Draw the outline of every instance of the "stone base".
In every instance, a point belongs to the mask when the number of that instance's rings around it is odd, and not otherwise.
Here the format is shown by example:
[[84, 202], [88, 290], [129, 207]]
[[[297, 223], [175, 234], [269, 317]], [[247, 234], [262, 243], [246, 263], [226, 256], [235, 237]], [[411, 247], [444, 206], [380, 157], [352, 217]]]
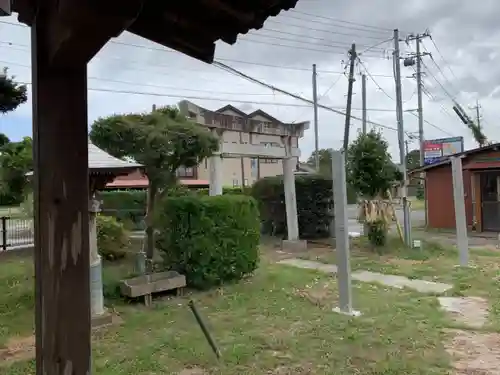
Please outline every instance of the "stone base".
[[352, 310], [349, 312], [341, 311], [339, 307], [335, 307], [337, 308], [332, 309], [333, 312], [348, 316], [354, 317], [358, 317], [361, 316], [361, 312], [356, 310]]
[[307, 251], [307, 241], [303, 240], [283, 240], [281, 244], [281, 248], [283, 251], [292, 252], [302, 252]]
[[94, 329], [113, 324], [114, 320], [113, 319], [113, 314], [112, 314], [107, 311], [103, 313], [98, 315], [93, 315], [91, 319], [91, 323], [92, 329]]

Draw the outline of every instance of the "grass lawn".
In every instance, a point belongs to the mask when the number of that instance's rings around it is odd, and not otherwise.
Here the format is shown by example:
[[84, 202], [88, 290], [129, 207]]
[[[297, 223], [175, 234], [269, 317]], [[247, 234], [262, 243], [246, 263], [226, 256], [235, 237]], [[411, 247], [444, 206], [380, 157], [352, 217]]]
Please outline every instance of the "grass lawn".
[[[157, 299], [154, 307], [149, 310], [138, 304], [126, 303], [117, 298], [114, 285], [131, 268], [128, 263], [107, 265], [104, 272], [107, 306], [113, 308], [123, 320], [122, 324], [107, 328], [95, 335], [93, 345], [93, 364], [95, 373], [105, 375], [132, 374], [136, 375], [175, 374], [190, 368], [202, 369], [204, 374], [240, 375], [289, 374], [444, 375], [450, 371], [450, 360], [444, 348], [444, 328], [451, 325], [451, 321], [440, 311], [435, 297], [366, 283], [353, 283], [353, 295], [356, 308], [362, 311], [362, 317], [352, 318], [331, 312], [337, 301], [336, 278], [311, 271], [276, 265], [265, 256], [256, 274], [239, 283], [203, 293], [196, 292], [185, 297]], [[441, 248], [429, 248], [418, 256], [399, 250], [390, 255], [381, 256], [353, 251], [353, 267], [404, 274], [409, 276], [447, 281], [455, 285], [454, 293], [480, 295], [487, 295], [493, 301], [500, 301], [495, 269], [498, 258], [490, 253], [476, 252], [472, 258], [481, 268], [462, 270], [454, 268], [456, 256]], [[9, 345], [11, 341], [31, 336], [33, 329], [33, 271], [31, 259], [4, 259], [0, 265], [0, 347]], [[211, 331], [222, 352], [223, 360], [218, 363], [187, 305], [191, 297], [208, 321]], [[0, 348], [0, 374], [8, 375], [34, 374], [34, 360], [14, 361], [3, 360]], [[323, 251], [320, 260], [334, 261], [334, 252]], [[493, 310], [495, 322], [499, 309]], [[199, 375], [193, 371], [181, 374]]]
[[[448, 283], [453, 285], [453, 289], [448, 294], [452, 296], [470, 296], [483, 297], [490, 300], [490, 329], [500, 332], [500, 252], [492, 250], [470, 249], [470, 264], [474, 266], [470, 268], [463, 268], [455, 266], [459, 263], [458, 251], [454, 248], [443, 246], [436, 243], [428, 243], [423, 241], [423, 249], [408, 249], [404, 247], [398, 237], [392, 237], [383, 253], [378, 254], [370, 249], [366, 239], [360, 238], [352, 241], [351, 252], [351, 269], [356, 270], [366, 270], [388, 274], [405, 276], [409, 278]], [[336, 263], [335, 252], [323, 252], [317, 256], [306, 256], [326, 263]]]
[[413, 211], [420, 210], [424, 210], [425, 208], [425, 202], [426, 201], [414, 198], [412, 199], [411, 200], [411, 208]]

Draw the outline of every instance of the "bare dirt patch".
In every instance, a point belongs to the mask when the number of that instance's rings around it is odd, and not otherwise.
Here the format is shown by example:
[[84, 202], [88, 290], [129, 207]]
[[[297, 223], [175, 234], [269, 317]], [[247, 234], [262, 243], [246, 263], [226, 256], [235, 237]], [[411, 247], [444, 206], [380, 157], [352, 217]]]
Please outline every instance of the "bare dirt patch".
[[14, 337], [9, 339], [7, 343], [5, 348], [0, 348], [0, 363], [8, 364], [9, 363], [18, 361], [27, 360], [34, 358], [35, 354], [35, 340], [34, 336], [29, 336], [27, 337]]
[[457, 330], [446, 330], [449, 335], [449, 339], [445, 345], [446, 350], [453, 358], [453, 366], [455, 370], [454, 375], [500, 375], [500, 334], [496, 333], [485, 333]]
[[482, 328], [487, 322], [489, 305], [486, 299], [479, 297], [439, 297], [438, 299], [442, 307], [452, 318], [455, 322], [463, 324], [471, 328]]

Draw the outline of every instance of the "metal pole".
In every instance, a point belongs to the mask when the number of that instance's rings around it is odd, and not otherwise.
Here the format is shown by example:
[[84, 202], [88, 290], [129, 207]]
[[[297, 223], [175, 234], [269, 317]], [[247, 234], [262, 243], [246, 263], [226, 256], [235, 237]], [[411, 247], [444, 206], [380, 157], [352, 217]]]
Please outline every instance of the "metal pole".
[[332, 166], [334, 207], [335, 213], [335, 229], [337, 262], [337, 273], [339, 293], [339, 303], [338, 312], [351, 315], [358, 315], [359, 313], [352, 311], [351, 272], [349, 253], [348, 221], [347, 204], [346, 174], [345, 169], [345, 156], [343, 151], [332, 151]]
[[362, 130], [363, 134], [366, 134], [367, 128], [367, 119], [366, 100], [366, 76], [364, 73], [362, 76]]
[[319, 173], [320, 166], [319, 161], [320, 163], [319, 152], [319, 141], [318, 118], [318, 109], [317, 86], [317, 79], [316, 64], [313, 64], [313, 73], [312, 77], [313, 91], [313, 97], [314, 119], [314, 123], [315, 145], [315, 168]]
[[417, 36], [416, 41], [416, 58], [417, 72], [416, 76], [417, 82], [417, 88], [418, 110], [418, 128], [419, 132], [420, 154], [420, 166], [424, 166], [424, 127], [423, 116], [422, 93], [421, 66], [420, 45], [420, 36]]
[[356, 47], [353, 42], [350, 52], [349, 50], [350, 56], [350, 66], [348, 87], [347, 100], [345, 123], [344, 135], [343, 148], [347, 152], [349, 140], [350, 120], [351, 113], [352, 99], [353, 83], [355, 82], [354, 75], [354, 64], [357, 56], [356, 51]]
[[453, 191], [455, 215], [456, 227], [457, 245], [459, 252], [459, 256], [460, 266], [467, 266], [469, 257], [468, 250], [468, 239], [465, 206], [462, 161], [460, 157], [451, 157], [452, 174], [453, 182]]
[[394, 29], [394, 69], [396, 92], [397, 114], [398, 136], [398, 140], [400, 155], [400, 162], [404, 179], [401, 191], [403, 208], [404, 224], [404, 237], [406, 245], [410, 247], [411, 245], [411, 227], [408, 203], [407, 194], [407, 188], [408, 180], [405, 156], [404, 131], [402, 102], [401, 79], [400, 59], [399, 38], [399, 33], [398, 29]]

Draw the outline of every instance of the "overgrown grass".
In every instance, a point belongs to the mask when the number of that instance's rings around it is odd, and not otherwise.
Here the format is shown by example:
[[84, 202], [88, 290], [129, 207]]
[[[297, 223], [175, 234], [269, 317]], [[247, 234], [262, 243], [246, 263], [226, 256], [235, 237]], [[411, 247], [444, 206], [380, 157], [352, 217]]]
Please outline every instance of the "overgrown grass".
[[[333, 313], [331, 309], [336, 306], [337, 292], [335, 278], [313, 272], [264, 262], [255, 276], [240, 283], [206, 293], [193, 295], [201, 312], [209, 322], [210, 329], [222, 351], [223, 361], [217, 362], [187, 306], [188, 298], [180, 298], [157, 300], [153, 309], [148, 310], [138, 305], [126, 304], [115, 299], [107, 302], [108, 306], [112, 304], [123, 320], [123, 325], [111, 327], [94, 338], [93, 347], [93, 365], [95, 373], [105, 375], [132, 374], [175, 374], [184, 369], [196, 367], [205, 370], [207, 374], [248, 374], [252, 375], [273, 374], [355, 374], [390, 375], [402, 374], [441, 375], [447, 373], [449, 361], [443, 347], [441, 330], [447, 323], [434, 297], [368, 284], [355, 283], [353, 292], [357, 307], [363, 312], [362, 318], [351, 318]], [[29, 261], [12, 260], [0, 265], [0, 322], [3, 344], [12, 335], [31, 335], [33, 315], [32, 269]], [[15, 362], [1, 369], [1, 373], [7, 375], [34, 374], [34, 361]], [[105, 281], [112, 286], [128, 269], [124, 265], [105, 267]]]
[[[490, 324], [489, 328], [500, 332], [500, 252], [486, 249], [470, 249], [470, 267], [458, 267], [459, 259], [458, 249], [450, 246], [444, 246], [438, 243], [422, 240], [422, 249], [407, 249], [398, 237], [391, 237], [387, 246], [383, 250], [381, 256], [372, 250], [364, 237], [352, 241], [351, 252], [351, 266], [353, 270], [366, 270], [388, 274], [401, 275], [409, 278], [448, 283], [453, 285], [453, 289], [447, 294], [457, 296], [475, 296], [487, 298], [490, 302]], [[323, 253], [317, 257], [319, 261], [327, 263], [336, 263], [335, 251]]]

